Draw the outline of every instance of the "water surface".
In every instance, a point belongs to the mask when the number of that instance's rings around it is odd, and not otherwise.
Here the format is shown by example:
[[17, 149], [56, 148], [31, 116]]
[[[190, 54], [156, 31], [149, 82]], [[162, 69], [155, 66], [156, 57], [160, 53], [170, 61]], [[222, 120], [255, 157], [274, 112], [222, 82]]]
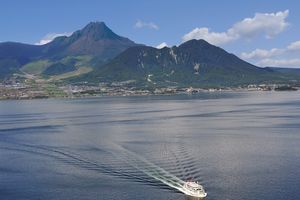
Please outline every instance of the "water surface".
[[194, 96], [113, 97], [97, 98], [92, 99], [54, 100], [0, 101], [0, 199], [106, 199], [127, 200], [142, 199], [186, 199], [188, 198], [176, 189], [181, 180], [198, 180], [205, 188], [208, 193], [207, 200], [241, 200], [252, 200], [297, 199], [300, 195], [300, 92], [257, 92], [229, 93], [205, 93]]

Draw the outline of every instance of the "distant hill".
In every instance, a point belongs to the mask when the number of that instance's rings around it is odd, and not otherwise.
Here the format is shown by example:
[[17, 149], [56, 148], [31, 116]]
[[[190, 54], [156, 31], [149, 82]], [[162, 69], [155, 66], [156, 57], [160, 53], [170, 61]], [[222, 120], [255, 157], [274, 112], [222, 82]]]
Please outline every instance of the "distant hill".
[[20, 43], [10, 42], [3, 42], [5, 43], [0, 43], [0, 79], [6, 77], [6, 76], [18, 71], [21, 66], [33, 60], [38, 58], [42, 55], [42, 51], [43, 47], [41, 46], [24, 44]]
[[266, 69], [272, 70], [278, 72], [284, 73], [295, 74], [300, 74], [300, 68], [289, 68], [273, 67], [266, 67]]
[[[44, 71], [41, 69], [47, 68], [50, 62], [52, 61], [56, 63], [65, 58], [72, 56], [76, 58], [79, 56], [90, 56], [91, 58], [86, 65], [92, 65], [95, 63], [103, 63], [117, 55], [128, 48], [133, 46], [137, 46], [137, 44], [127, 38], [119, 36], [106, 26], [104, 22], [91, 22], [82, 29], [75, 32], [70, 37], [64, 36], [58, 37], [48, 44], [37, 46], [39, 45], [33, 45], [10, 42], [0, 43], [0, 79], [8, 76], [18, 71], [25, 65], [34, 62], [30, 65], [34, 70], [35, 72]], [[56, 68], [56, 70], [62, 69], [61, 71], [57, 71], [57, 73], [64, 73], [65, 71], [61, 66], [60, 68]], [[42, 65], [40, 64], [46, 62], [36, 62], [40, 60], [47, 60], [47, 65]], [[27, 72], [31, 72], [29, 69]], [[40, 65], [35, 65], [37, 63]]]
[[126, 50], [107, 64], [100, 67], [91, 73], [85, 75], [78, 78], [72, 79], [72, 81], [79, 81], [86, 80], [98, 82], [131, 81], [135, 81], [138, 85], [149, 86], [200, 86], [204, 87], [217, 86], [235, 86], [243, 84], [258, 83], [263, 83], [273, 81], [287, 81], [289, 77], [286, 77], [280, 73], [270, 69], [260, 68], [248, 63], [218, 47], [214, 46], [203, 40], [190, 40], [177, 47], [158, 49], [152, 47], [142, 46], [133, 47]]

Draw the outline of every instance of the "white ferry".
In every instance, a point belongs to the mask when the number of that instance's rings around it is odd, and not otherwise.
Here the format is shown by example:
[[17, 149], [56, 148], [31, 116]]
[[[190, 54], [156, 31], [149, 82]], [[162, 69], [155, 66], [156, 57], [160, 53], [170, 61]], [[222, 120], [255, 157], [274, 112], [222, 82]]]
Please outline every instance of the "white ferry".
[[202, 185], [201, 186], [198, 182], [190, 181], [186, 181], [183, 186], [183, 193], [185, 193], [187, 195], [200, 198], [203, 198], [207, 196], [207, 194], [204, 189]]

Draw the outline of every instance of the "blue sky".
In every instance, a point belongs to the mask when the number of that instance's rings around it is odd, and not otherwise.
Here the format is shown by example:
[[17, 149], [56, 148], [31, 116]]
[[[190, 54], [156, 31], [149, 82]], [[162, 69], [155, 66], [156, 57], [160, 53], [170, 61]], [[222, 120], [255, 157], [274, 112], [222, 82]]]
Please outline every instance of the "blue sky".
[[270, 65], [275, 66], [300, 67], [300, 20], [299, 3], [295, 0], [278, 1], [274, 0], [228, 0], [224, 1], [218, 0], [188, 0], [184, 1], [166, 0], [153, 0], [149, 1], [135, 0], [122, 1], [112, 0], [107, 1], [93, 0], [53, 0], [49, 1], [43, 0], [0, 0], [0, 41], [15, 41], [34, 44], [40, 42], [44, 38], [44, 42], [57, 34], [69, 34], [83, 27], [91, 21], [103, 21], [115, 32], [120, 35], [125, 36], [136, 42], [156, 46], [164, 42], [169, 45], [178, 45], [184, 41], [195, 38], [203, 38], [255, 64], [262, 66]]

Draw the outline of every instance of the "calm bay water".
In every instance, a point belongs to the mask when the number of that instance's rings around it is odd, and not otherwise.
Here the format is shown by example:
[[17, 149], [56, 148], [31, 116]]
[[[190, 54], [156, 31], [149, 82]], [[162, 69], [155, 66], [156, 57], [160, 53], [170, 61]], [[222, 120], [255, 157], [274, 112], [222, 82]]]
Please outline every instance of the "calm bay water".
[[176, 189], [175, 177], [182, 180], [198, 180], [205, 188], [208, 193], [208, 200], [250, 200], [299, 199], [300, 192], [300, 92], [246, 92], [244, 93], [206, 93], [193, 96], [116, 97], [64, 100], [0, 101], [0, 199], [104, 199], [129, 200], [142, 199], [190, 199]]

